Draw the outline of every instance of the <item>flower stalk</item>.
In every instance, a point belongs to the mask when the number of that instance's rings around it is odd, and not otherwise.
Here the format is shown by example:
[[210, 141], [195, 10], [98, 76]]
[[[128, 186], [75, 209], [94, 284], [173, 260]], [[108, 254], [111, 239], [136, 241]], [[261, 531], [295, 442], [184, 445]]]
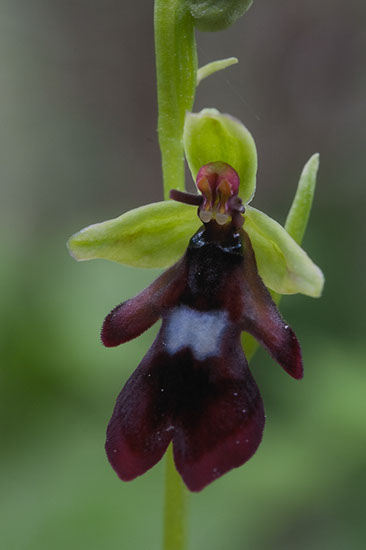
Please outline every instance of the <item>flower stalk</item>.
[[164, 537], [163, 546], [164, 550], [184, 550], [187, 546], [187, 501], [188, 493], [175, 467], [173, 455], [173, 449], [171, 444], [166, 454], [165, 489], [164, 520]]
[[184, 164], [183, 131], [186, 110], [191, 111], [193, 106], [197, 79], [197, 59], [194, 29], [194, 21], [184, 2], [180, 0], [156, 0], [154, 16], [155, 26], [155, 44], [158, 108], [158, 133], [161, 152], [164, 192], [164, 198], [168, 200], [170, 189], [176, 189], [185, 190], [184, 175]]
[[[158, 104], [158, 132], [162, 163], [164, 199], [168, 200], [171, 189], [185, 191], [183, 131], [186, 111], [191, 111], [193, 106], [197, 81], [197, 57], [193, 17], [184, 8], [181, 0], [155, 0], [154, 22], [155, 32], [155, 48]], [[172, 445], [170, 445], [166, 457], [164, 524], [164, 550], [184, 550], [186, 546], [187, 502], [187, 492], [182, 480], [175, 468]]]

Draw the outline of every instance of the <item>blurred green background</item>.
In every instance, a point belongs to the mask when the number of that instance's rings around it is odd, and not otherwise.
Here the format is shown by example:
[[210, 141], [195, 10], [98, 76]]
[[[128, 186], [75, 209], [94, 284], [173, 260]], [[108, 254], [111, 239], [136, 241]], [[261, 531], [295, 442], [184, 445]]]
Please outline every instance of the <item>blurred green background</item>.
[[[163, 198], [156, 130], [157, 119], [153, 46], [153, 1], [81, 0], [0, 0], [0, 64], [1, 306], [1, 411], [0, 548], [8, 550], [97, 550], [107, 548], [158, 550], [161, 545], [163, 463], [133, 483], [120, 483], [103, 454], [105, 430], [119, 390], [148, 348], [157, 327], [122, 348], [104, 349], [98, 339], [103, 316], [116, 304], [138, 292], [157, 274], [99, 261], [77, 264], [68, 254], [64, 243], [73, 232], [91, 223], [117, 216], [128, 209]], [[366, 472], [365, 398], [366, 384], [364, 316], [365, 268], [364, 220], [365, 216], [366, 70], [366, 7], [362, 0], [321, 0], [269, 2], [256, 0], [250, 12], [232, 28], [218, 34], [198, 34], [199, 64], [232, 55], [239, 57], [240, 64], [200, 84], [195, 108], [216, 107], [242, 119], [256, 138], [259, 157], [258, 186], [253, 204], [283, 224], [304, 162], [317, 150], [322, 154], [316, 198], [304, 247], [327, 275], [324, 295], [319, 301], [301, 296], [283, 298], [281, 308], [302, 342], [306, 376], [300, 384], [291, 379], [260, 349], [251, 367], [263, 394], [267, 416], [264, 440], [255, 457], [247, 465], [223, 477], [191, 500], [190, 550], [250, 550], [364, 549], [366, 536], [365, 514]]]

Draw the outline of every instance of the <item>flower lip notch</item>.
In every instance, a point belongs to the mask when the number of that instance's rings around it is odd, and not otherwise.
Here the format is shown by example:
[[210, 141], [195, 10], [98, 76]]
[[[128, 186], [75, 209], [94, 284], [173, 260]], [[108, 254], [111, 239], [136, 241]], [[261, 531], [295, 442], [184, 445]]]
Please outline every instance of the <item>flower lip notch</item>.
[[233, 225], [238, 228], [242, 226], [244, 221], [241, 215], [245, 210], [242, 201], [238, 196], [240, 182], [238, 174], [228, 163], [217, 161], [204, 165], [199, 171], [196, 178], [196, 186], [202, 195], [195, 195], [174, 190], [170, 191], [170, 198], [177, 201], [198, 206], [198, 215], [203, 223], [208, 223], [214, 219], [218, 225], [225, 225], [232, 218]]

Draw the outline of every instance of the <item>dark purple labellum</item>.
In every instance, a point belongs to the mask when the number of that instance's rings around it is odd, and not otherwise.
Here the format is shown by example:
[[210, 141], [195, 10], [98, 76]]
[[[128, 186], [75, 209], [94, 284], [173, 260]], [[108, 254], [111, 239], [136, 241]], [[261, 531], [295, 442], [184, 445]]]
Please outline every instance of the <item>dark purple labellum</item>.
[[265, 420], [261, 396], [249, 369], [241, 344], [240, 337], [242, 330], [251, 333], [269, 352], [276, 361], [294, 378], [300, 379], [303, 373], [300, 347], [295, 335], [282, 318], [267, 289], [258, 275], [254, 253], [248, 235], [232, 221], [221, 226], [213, 220], [201, 227], [192, 238], [184, 257], [136, 297], [116, 307], [106, 318], [102, 330], [102, 341], [107, 346], [116, 346], [136, 337], [161, 318], [162, 326], [154, 343], [119, 395], [107, 432], [106, 451], [111, 464], [121, 479], [130, 480], [144, 473], [161, 459], [172, 440], [175, 464], [188, 488], [193, 491], [199, 491], [226, 472], [245, 463], [255, 452], [261, 440]]

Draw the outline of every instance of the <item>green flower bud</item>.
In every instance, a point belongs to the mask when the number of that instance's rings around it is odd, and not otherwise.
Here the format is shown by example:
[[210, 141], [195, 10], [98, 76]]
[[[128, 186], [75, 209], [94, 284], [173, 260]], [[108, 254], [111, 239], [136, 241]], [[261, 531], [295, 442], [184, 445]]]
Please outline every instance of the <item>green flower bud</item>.
[[228, 27], [234, 23], [250, 8], [253, 0], [188, 0], [187, 6], [194, 20], [195, 27], [201, 31], [209, 32], [222, 30]]

